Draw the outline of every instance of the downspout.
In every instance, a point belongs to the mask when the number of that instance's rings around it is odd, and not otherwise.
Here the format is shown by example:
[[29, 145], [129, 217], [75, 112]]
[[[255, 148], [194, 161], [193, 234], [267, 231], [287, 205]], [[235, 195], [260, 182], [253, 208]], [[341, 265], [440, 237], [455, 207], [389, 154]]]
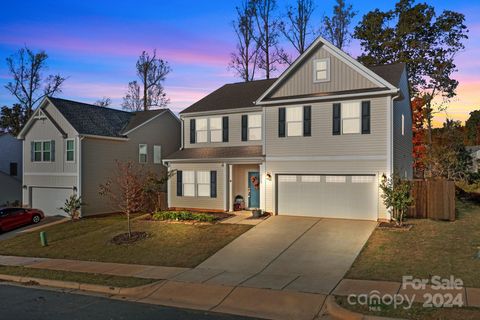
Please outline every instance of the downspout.
[[180, 150], [183, 150], [184, 148], [184, 120], [182, 116], [180, 117], [181, 127], [181, 145]]

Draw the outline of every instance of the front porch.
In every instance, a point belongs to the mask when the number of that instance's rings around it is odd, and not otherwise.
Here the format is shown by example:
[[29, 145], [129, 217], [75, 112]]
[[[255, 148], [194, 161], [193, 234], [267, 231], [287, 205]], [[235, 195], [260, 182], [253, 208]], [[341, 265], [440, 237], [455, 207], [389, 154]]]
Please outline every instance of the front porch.
[[262, 177], [261, 172], [262, 166], [260, 163], [246, 164], [227, 164], [227, 194], [227, 207], [228, 211], [241, 210], [249, 210], [262, 208], [262, 191], [263, 185], [261, 177]]

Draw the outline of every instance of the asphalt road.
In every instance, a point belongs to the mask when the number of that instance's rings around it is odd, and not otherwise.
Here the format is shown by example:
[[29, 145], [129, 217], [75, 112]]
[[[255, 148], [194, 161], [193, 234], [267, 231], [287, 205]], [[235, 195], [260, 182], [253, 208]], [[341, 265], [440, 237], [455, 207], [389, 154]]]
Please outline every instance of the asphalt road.
[[136, 320], [149, 319], [164, 319], [201, 320], [205, 319], [224, 320], [250, 319], [230, 315], [211, 313], [167, 307], [124, 301], [114, 300], [99, 296], [93, 296], [67, 293], [55, 290], [50, 290], [33, 287], [25, 287], [0, 283], [0, 319], [28, 320], [32, 319], [39, 320], [45, 319], [52, 320], [83, 320], [132, 319]]

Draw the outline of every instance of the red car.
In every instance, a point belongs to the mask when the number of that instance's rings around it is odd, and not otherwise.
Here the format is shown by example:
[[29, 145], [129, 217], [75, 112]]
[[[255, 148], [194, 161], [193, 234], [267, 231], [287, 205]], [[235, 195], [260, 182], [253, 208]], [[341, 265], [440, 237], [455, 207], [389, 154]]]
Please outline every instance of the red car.
[[39, 223], [44, 217], [44, 213], [40, 210], [36, 209], [20, 208], [0, 208], [0, 232], [11, 230], [25, 225]]

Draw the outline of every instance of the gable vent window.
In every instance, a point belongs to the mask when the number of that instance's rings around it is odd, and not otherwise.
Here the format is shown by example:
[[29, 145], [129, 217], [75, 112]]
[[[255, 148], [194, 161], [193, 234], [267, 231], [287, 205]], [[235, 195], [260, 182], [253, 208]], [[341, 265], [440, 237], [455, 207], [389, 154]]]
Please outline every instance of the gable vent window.
[[323, 59], [316, 59], [313, 61], [314, 73], [314, 82], [320, 82], [329, 81], [330, 75], [329, 70], [330, 62], [331, 61], [327, 58]]

